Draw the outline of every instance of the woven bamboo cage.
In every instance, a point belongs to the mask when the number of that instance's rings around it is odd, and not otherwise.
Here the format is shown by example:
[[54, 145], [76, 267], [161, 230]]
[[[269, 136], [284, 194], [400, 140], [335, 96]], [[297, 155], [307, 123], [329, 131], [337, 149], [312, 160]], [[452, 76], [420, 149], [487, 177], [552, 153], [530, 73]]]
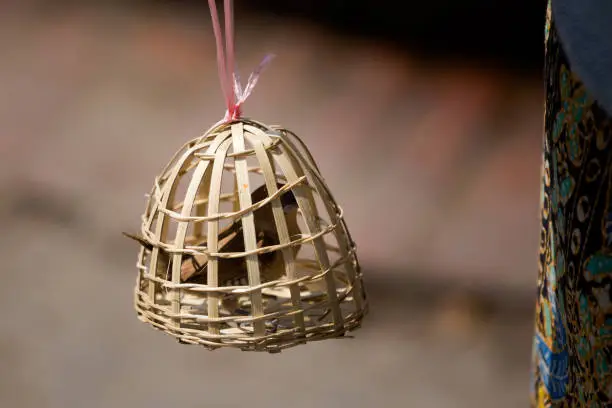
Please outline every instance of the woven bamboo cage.
[[[184, 145], [158, 177], [149, 197], [141, 228], [141, 246], [137, 266], [139, 270], [135, 294], [135, 305], [139, 319], [177, 338], [182, 343], [203, 345], [211, 349], [230, 347], [246, 350], [275, 352], [309, 341], [340, 337], [359, 327], [368, 308], [354, 244], [343, 218], [342, 210], [335, 202], [307, 148], [297, 136], [288, 130], [245, 119], [220, 125]], [[257, 213], [265, 211], [271, 214], [272, 239], [263, 239]], [[205, 278], [195, 282], [184, 281], [181, 267], [191, 263], [199, 268]], [[295, 198], [295, 220], [291, 221], [283, 209], [282, 199], [288, 194]], [[238, 231], [239, 246], [223, 244], [223, 231]], [[266, 194], [255, 201], [255, 189], [264, 185]], [[223, 282], [229, 271], [223, 269], [235, 268], [231, 275], [240, 278]]]

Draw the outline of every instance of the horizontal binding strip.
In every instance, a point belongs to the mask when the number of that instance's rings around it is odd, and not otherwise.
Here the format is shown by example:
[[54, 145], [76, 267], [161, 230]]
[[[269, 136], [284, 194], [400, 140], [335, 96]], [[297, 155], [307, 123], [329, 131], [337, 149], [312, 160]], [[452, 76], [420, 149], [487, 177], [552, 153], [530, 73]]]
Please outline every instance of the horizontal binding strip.
[[[167, 319], [161, 318], [157, 319], [162, 321], [166, 320], [170, 325], [173, 319], [192, 319], [196, 320], [200, 323], [253, 323], [265, 320], [268, 320], [280, 317], [291, 317], [297, 314], [308, 312], [313, 309], [317, 309], [327, 307], [332, 303], [328, 301], [322, 302], [299, 309], [288, 310], [272, 312], [258, 317], [248, 316], [232, 316], [211, 318], [206, 315], [184, 313], [186, 314], [177, 313], [173, 313], [150, 301], [150, 298], [143, 292], [138, 292], [137, 296], [141, 299], [137, 299], [137, 303], [150, 309], [156, 309], [163, 313], [163, 315], [168, 317]], [[330, 322], [317, 327], [333, 326], [336, 323]], [[157, 318], [159, 314], [153, 314]], [[152, 313], [150, 310], [146, 312]]]
[[[234, 347], [239, 344], [245, 345], [259, 343], [273, 345], [275, 340], [283, 340], [278, 338], [283, 337], [299, 339], [306, 339], [310, 341], [322, 340], [340, 334], [345, 331], [350, 331], [355, 329], [360, 326], [360, 321], [364, 315], [363, 311], [354, 312], [348, 315], [345, 321], [344, 327], [332, 326], [332, 323], [315, 327], [307, 327], [305, 331], [296, 331], [297, 328], [287, 329], [279, 333], [271, 333], [267, 335], [258, 337], [249, 336], [246, 332], [244, 335], [232, 334], [226, 334], [214, 335], [202, 330], [185, 328], [177, 328], [174, 326], [166, 326], [155, 321], [156, 320], [170, 323], [170, 319], [160, 319], [149, 311], [137, 309], [142, 314], [145, 321], [158, 329], [177, 337], [187, 336], [195, 340], [200, 344], [216, 347]], [[227, 342], [213, 342], [205, 339], [204, 337], [213, 339], [224, 340], [230, 340]], [[291, 345], [300, 344], [297, 342]]]
[[235, 212], [221, 213], [211, 216], [183, 216], [176, 212], [165, 208], [161, 204], [161, 200], [159, 196], [161, 193], [161, 188], [156, 183], [156, 192], [151, 198], [156, 201], [158, 207], [157, 211], [165, 214], [177, 221], [183, 221], [202, 222], [236, 218], [240, 217], [246, 214], [262, 207], [294, 187], [306, 181], [306, 176], [302, 176], [293, 183], [286, 184], [275, 193], [265, 199], [254, 204], [247, 208]]
[[[156, 282], [160, 284], [165, 288], [170, 289], [183, 289], [195, 292], [208, 293], [248, 294], [254, 291], [271, 287], [286, 287], [305, 282], [312, 283], [322, 279], [332, 270], [349, 261], [353, 258], [354, 251], [350, 251], [345, 257], [339, 259], [328, 268], [315, 275], [309, 276], [305, 276], [292, 280], [277, 280], [266, 282], [256, 286], [251, 287], [237, 286], [228, 286], [214, 287], [207, 285], [188, 283], [176, 284], [155, 276], [145, 275], [142, 279]], [[360, 273], [356, 278], [361, 277]]]
[[[235, 152], [229, 153], [224, 157], [231, 158], [240, 158], [244, 156], [250, 156], [254, 155], [255, 151], [254, 149], [248, 149], [250, 150], [245, 150], [241, 152]], [[275, 136], [267, 135], [274, 138], [273, 142], [264, 146], [265, 151], [271, 150], [277, 147], [282, 141], [279, 136]], [[194, 156], [202, 160], [210, 161], [214, 161], [217, 156], [203, 153], [195, 152]]]
[[[219, 195], [219, 201], [221, 202], [232, 201], [235, 196], [235, 193], [225, 193]], [[201, 197], [193, 201], [193, 206], [207, 204], [209, 201], [208, 197]], [[252, 167], [248, 169], [250, 173], [263, 174], [261, 168]], [[180, 202], [172, 207], [172, 211], [174, 211], [182, 209], [184, 205], [184, 202]], [[285, 184], [287, 183], [286, 179], [278, 174], [276, 180]], [[230, 164], [224, 165], [224, 169], [230, 170], [234, 171], [234, 166]], [[317, 191], [313, 187], [307, 184], [303, 184], [302, 187], [307, 188], [313, 191]], [[146, 197], [149, 198], [152, 196], [147, 193]]]
[[[152, 246], [159, 248], [170, 254], [206, 255], [212, 258], [232, 259], [236, 258], [245, 257], [249, 255], [259, 254], [273, 252], [301, 244], [308, 243], [322, 236], [332, 232], [338, 227], [338, 224], [331, 224], [314, 235], [308, 234], [300, 234], [300, 238], [289, 242], [285, 244], [281, 244], [266, 246], [249, 251], [239, 252], [210, 252], [206, 251], [207, 247], [203, 246], [186, 246], [183, 248], [174, 248], [172, 244], [167, 244], [151, 238], [151, 234], [147, 231], [144, 236]], [[343, 220], [340, 217], [338, 221]]]

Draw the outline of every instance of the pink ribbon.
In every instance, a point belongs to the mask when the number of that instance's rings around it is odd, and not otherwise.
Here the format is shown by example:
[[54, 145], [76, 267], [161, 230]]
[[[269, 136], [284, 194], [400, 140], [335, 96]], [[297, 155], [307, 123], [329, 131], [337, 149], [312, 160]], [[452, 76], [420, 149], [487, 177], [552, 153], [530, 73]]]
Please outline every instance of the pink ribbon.
[[211, 13], [214, 34], [216, 42], [218, 72], [222, 90], [225, 100], [227, 109], [225, 116], [218, 124], [225, 123], [240, 119], [242, 114], [241, 109], [242, 105], [250, 95], [257, 83], [262, 72], [274, 57], [272, 54], [266, 55], [262, 61], [254, 71], [249, 76], [246, 86], [243, 88], [235, 68], [234, 32], [233, 19], [233, 0], [224, 0], [225, 32], [225, 49], [223, 43], [223, 35], [216, 5], [215, 0], [208, 0]]

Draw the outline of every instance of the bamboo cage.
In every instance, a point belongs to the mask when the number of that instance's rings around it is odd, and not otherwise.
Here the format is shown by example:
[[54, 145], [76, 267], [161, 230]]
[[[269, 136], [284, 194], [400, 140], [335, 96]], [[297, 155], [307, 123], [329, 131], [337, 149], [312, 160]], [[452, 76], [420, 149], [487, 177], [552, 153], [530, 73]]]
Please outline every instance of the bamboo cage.
[[[205, 134], [185, 144], [157, 178], [150, 194], [141, 227], [141, 248], [138, 258], [138, 276], [135, 291], [135, 306], [140, 320], [175, 337], [182, 343], [203, 345], [211, 349], [230, 347], [245, 350], [274, 352], [310, 341], [341, 337], [359, 327], [368, 308], [355, 247], [344, 220], [341, 208], [337, 205], [306, 146], [295, 134], [281, 127], [270, 127], [247, 118], [216, 126]], [[203, 276], [200, 281], [183, 281], [181, 265], [189, 265], [189, 258]], [[258, 220], [265, 211], [270, 215], [271, 239], [264, 240]], [[292, 196], [296, 204], [295, 221], [284, 212], [283, 198]], [[224, 243], [223, 231], [236, 230], [232, 246]], [[265, 195], [254, 201], [256, 188], [265, 186]], [[229, 272], [238, 279], [224, 281]]]

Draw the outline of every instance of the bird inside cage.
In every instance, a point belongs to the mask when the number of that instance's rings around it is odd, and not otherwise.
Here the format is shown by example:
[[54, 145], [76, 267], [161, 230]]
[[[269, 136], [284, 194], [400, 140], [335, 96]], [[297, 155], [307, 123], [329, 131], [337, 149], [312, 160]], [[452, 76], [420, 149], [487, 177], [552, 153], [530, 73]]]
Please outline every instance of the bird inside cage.
[[[267, 204], [253, 211], [257, 244], [258, 248], [276, 245], [280, 243], [271, 203]], [[242, 256], [237, 258], [218, 258], [218, 280], [221, 286], [235, 286], [248, 284], [248, 273], [245, 260]], [[207, 268], [208, 256], [204, 254], [193, 255], [184, 253], [182, 260], [180, 278], [182, 283], [207, 284]], [[285, 261], [280, 250], [258, 254], [261, 283], [280, 279], [285, 273]], [[245, 252], [242, 219], [238, 218], [218, 234], [219, 243], [218, 252]], [[285, 217], [290, 238], [301, 235], [301, 231], [298, 224], [298, 212], [299, 208], [295, 196], [290, 190], [280, 195], [280, 200]], [[172, 256], [160, 246], [159, 253], [158, 267], [166, 271], [166, 279], [171, 281]], [[268, 198], [268, 190], [264, 184], [252, 193], [251, 199], [254, 204]], [[151, 251], [154, 245], [141, 236], [125, 233], [124, 235], [139, 242], [145, 249]], [[238, 306], [234, 302], [229, 302], [229, 295], [225, 295], [226, 305], [232, 309]], [[294, 258], [300, 249], [300, 245], [292, 245]], [[206, 246], [206, 238], [195, 245]], [[277, 184], [278, 189], [282, 188], [284, 184]]]

